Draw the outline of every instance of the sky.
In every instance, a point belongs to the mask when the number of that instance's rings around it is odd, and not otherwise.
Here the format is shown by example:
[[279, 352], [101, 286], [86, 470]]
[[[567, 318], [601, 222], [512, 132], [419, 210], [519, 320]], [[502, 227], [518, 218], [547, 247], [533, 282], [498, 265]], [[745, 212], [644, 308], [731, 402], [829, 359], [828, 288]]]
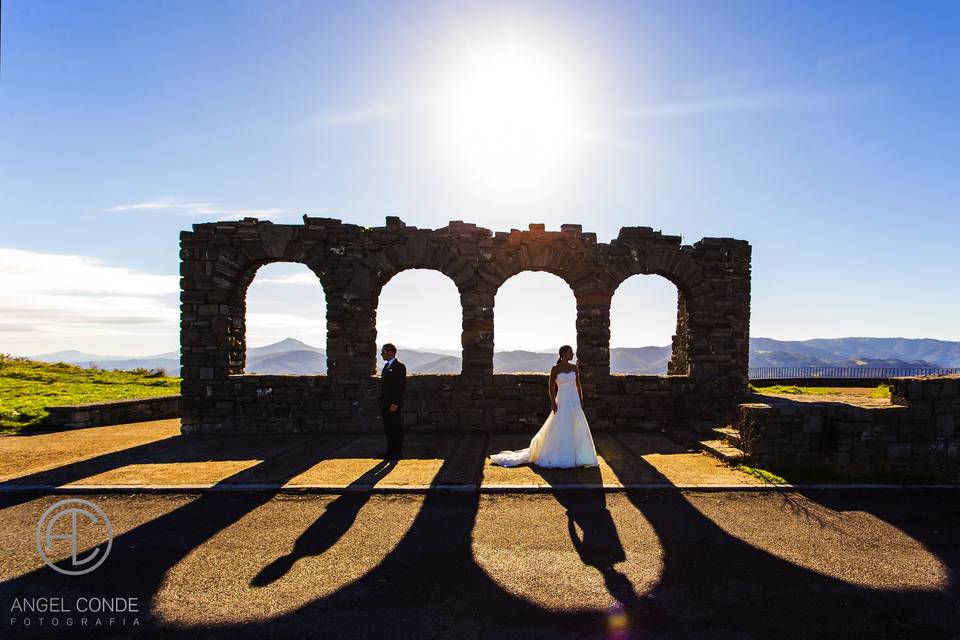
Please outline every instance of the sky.
[[[178, 233], [193, 223], [250, 216], [296, 225], [304, 213], [376, 227], [390, 214], [423, 229], [462, 219], [495, 230], [576, 223], [609, 242], [622, 226], [649, 226], [692, 243], [705, 236], [737, 237], [753, 244], [751, 335], [785, 339], [854, 336], [926, 337], [960, 341], [960, 281], [956, 276], [960, 229], [960, 127], [960, 4], [953, 2], [385, 2], [58, 2], [6, 0], [0, 26], [0, 352], [27, 355], [73, 348], [98, 354], [141, 355], [173, 351], [178, 345]], [[459, 348], [460, 317], [454, 284], [437, 273], [414, 271], [399, 275], [384, 288], [378, 318], [379, 336], [408, 347]], [[573, 294], [555, 275], [526, 272], [507, 282], [496, 297], [496, 348], [550, 349], [575, 341]], [[256, 346], [289, 336], [324, 347], [324, 292], [300, 265], [270, 265], [260, 270], [248, 294], [248, 344]], [[666, 345], [674, 329], [676, 289], [658, 276], [634, 276], [618, 289], [611, 313], [611, 346]]]

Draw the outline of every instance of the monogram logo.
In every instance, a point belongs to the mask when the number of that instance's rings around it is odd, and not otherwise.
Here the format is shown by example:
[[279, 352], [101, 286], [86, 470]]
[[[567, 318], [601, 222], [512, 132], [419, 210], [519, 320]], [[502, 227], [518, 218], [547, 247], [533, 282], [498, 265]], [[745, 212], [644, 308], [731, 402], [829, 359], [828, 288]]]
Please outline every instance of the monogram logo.
[[[91, 502], [81, 499], [65, 499], [55, 503], [46, 510], [38, 521], [35, 535], [37, 552], [46, 565], [58, 572], [67, 575], [81, 575], [92, 572], [104, 562], [112, 547], [113, 535], [112, 524], [101, 508]], [[82, 545], [93, 539], [103, 540], [105, 536], [104, 541], [97, 544], [84, 555], [78, 555]], [[69, 556], [55, 563], [49, 556], [62, 553], [64, 549], [69, 549]]]

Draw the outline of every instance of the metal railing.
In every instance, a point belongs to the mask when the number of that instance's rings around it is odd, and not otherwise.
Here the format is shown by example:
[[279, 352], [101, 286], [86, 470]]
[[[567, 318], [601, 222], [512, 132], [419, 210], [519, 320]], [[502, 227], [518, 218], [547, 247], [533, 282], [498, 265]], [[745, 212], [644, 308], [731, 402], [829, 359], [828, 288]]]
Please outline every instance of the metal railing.
[[774, 379], [807, 378], [863, 378], [874, 379], [907, 376], [956, 374], [960, 373], [960, 368], [889, 367], [750, 367], [748, 376], [751, 380]]

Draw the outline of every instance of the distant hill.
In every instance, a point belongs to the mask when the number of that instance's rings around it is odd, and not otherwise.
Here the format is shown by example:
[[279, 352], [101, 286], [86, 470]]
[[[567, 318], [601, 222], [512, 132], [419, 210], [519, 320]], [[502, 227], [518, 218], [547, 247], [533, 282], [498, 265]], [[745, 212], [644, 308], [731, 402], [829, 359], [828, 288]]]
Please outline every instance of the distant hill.
[[291, 338], [286, 338], [281, 341], [264, 346], [247, 349], [247, 356], [248, 362], [252, 359], [257, 359], [262, 357], [281, 353], [297, 351], [302, 351], [318, 353], [326, 353], [322, 348], [315, 347], [298, 340]]
[[672, 346], [659, 347], [615, 348], [610, 349], [610, 361], [611, 373], [658, 374], [665, 374], [667, 370], [667, 364], [671, 357]]
[[751, 338], [751, 366], [880, 366], [877, 362], [894, 361], [905, 364], [896, 366], [915, 366], [960, 367], [960, 342], [925, 339], [848, 337], [831, 339], [814, 339], [802, 341], [783, 341], [766, 338]]
[[556, 362], [557, 356], [552, 353], [516, 350], [518, 351], [502, 351], [494, 353], [493, 364], [495, 373], [530, 372], [548, 372]]
[[247, 373], [318, 375], [326, 373], [326, 354], [322, 351], [296, 349], [298, 350], [270, 353], [256, 357], [248, 357], [246, 369]]
[[[785, 341], [766, 338], [753, 338], [750, 342], [750, 367], [796, 366], [867, 367], [960, 367], [960, 342], [924, 339], [850, 337], [846, 338]], [[316, 375], [326, 373], [326, 351], [292, 338], [287, 338], [276, 343], [248, 349], [246, 371], [251, 373]], [[179, 352], [172, 352], [137, 358], [125, 356], [104, 356], [71, 350], [32, 356], [35, 361], [64, 362], [89, 367], [94, 364], [105, 369], [164, 369], [168, 375], [179, 376]], [[671, 355], [670, 345], [610, 349], [611, 371], [615, 373], [664, 374]], [[400, 357], [411, 373], [459, 373], [462, 365], [459, 350], [411, 348], [400, 347]], [[554, 351], [514, 350], [494, 352], [494, 369], [495, 373], [548, 372], [558, 358]], [[378, 367], [382, 364], [378, 356]]]
[[445, 373], [460, 374], [462, 367], [462, 363], [461, 358], [447, 355], [423, 364], [414, 372]]

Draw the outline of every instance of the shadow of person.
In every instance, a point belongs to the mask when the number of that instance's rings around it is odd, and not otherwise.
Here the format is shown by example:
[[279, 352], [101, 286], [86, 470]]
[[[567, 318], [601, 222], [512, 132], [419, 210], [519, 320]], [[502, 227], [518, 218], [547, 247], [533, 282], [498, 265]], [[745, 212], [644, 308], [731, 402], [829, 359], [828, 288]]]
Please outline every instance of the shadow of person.
[[250, 582], [251, 587], [265, 587], [286, 575], [297, 561], [308, 556], [320, 556], [332, 547], [353, 525], [359, 512], [372, 496], [369, 490], [355, 491], [360, 488], [368, 489], [388, 474], [397, 465], [395, 460], [383, 460], [348, 485], [345, 492], [328, 504], [321, 516], [302, 533], [295, 543], [291, 552], [278, 558], [262, 569]]
[[640, 601], [630, 580], [621, 572], [614, 566], [628, 559], [606, 501], [606, 493], [601, 489], [564, 489], [563, 485], [574, 473], [578, 480], [593, 487], [603, 487], [599, 466], [573, 469], [549, 469], [532, 466], [533, 470], [555, 488], [552, 495], [566, 510], [568, 535], [575, 550], [583, 563], [596, 569], [602, 576], [606, 589], [619, 604], [632, 608], [639, 606]]

